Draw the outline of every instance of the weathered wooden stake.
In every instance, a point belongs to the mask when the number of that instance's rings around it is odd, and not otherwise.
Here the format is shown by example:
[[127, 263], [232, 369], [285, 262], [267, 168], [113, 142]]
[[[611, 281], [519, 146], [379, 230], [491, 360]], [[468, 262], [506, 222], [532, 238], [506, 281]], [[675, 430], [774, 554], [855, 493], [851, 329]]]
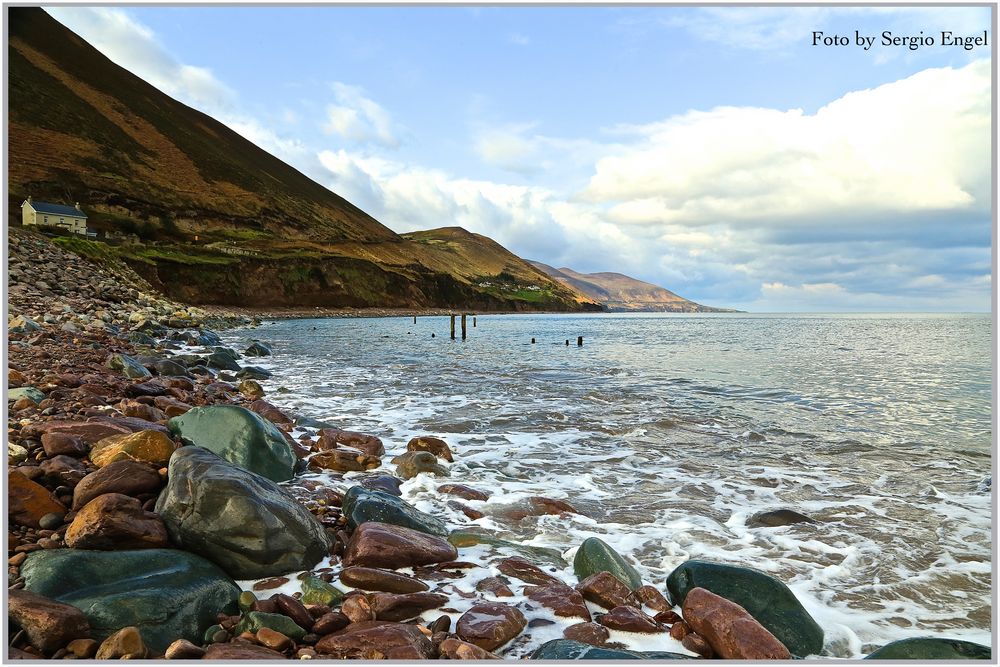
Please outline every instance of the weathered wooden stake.
[[583, 336], [578, 336], [577, 343], [578, 346], [583, 346]]
[[417, 317], [415, 316], [413, 316], [413, 323], [416, 324], [417, 322]]
[[473, 328], [476, 328], [477, 324], [477, 320], [476, 316], [473, 316]]
[[451, 313], [450, 318], [450, 336], [453, 341], [456, 337], [456, 315]]
[[531, 343], [534, 344], [536, 343], [536, 339], [534, 337], [531, 339]]
[[461, 334], [462, 340], [465, 340], [467, 336], [466, 315], [464, 312], [461, 316]]
[[566, 339], [565, 344], [567, 346], [569, 346], [569, 339]]

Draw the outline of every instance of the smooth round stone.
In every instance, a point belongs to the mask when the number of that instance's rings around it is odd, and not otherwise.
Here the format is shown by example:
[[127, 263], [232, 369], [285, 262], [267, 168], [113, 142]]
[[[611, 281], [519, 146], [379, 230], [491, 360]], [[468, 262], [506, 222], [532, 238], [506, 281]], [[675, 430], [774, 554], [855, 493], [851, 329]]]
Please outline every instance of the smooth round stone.
[[64, 520], [64, 514], [52, 512], [44, 515], [39, 520], [39, 526], [43, 529], [55, 529], [61, 526]]
[[866, 656], [865, 660], [989, 660], [992, 656], [991, 648], [983, 645], [961, 640], [933, 637], [920, 637], [900, 640], [888, 644]]
[[607, 544], [598, 538], [593, 537], [585, 540], [577, 550], [574, 560], [574, 572], [581, 581], [592, 575], [605, 571], [615, 576], [624, 583], [633, 591], [642, 585], [640, 574], [626, 560]]

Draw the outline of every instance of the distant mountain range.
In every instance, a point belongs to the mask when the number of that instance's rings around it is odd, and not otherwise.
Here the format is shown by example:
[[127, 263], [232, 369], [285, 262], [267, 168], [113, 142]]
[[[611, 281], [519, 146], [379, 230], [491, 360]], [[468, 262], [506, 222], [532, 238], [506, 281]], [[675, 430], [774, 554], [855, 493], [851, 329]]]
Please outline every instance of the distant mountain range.
[[639, 311], [656, 312], [737, 312], [730, 309], [716, 308], [702, 305], [686, 299], [662, 287], [635, 279], [619, 273], [607, 272], [584, 274], [565, 267], [557, 269], [541, 262], [531, 261], [533, 265], [555, 279], [572, 288], [586, 297], [604, 306], [606, 310], [621, 312]]

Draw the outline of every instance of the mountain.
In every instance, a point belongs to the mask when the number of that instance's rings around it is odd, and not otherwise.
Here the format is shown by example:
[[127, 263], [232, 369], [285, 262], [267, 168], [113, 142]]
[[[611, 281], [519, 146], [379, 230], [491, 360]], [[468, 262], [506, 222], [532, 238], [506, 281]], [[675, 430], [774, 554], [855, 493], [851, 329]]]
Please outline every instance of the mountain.
[[258, 147], [218, 121], [175, 100], [114, 63], [39, 8], [8, 7], [9, 208], [11, 224], [20, 224], [20, 203], [30, 195], [39, 201], [79, 203], [89, 216], [88, 225], [100, 231], [136, 234], [138, 244], [108, 245], [78, 238], [64, 239], [62, 245], [94, 259], [114, 253], [167, 295], [187, 302], [250, 306], [440, 307], [485, 310], [580, 310], [597, 307], [488, 239], [452, 228], [399, 236], [354, 205]]
[[606, 272], [586, 274], [580, 273], [568, 268], [555, 268], [537, 261], [530, 261], [535, 267], [601, 305], [610, 311], [696, 312], [736, 312], [731, 310], [705, 306], [683, 298], [662, 287], [617, 273]]

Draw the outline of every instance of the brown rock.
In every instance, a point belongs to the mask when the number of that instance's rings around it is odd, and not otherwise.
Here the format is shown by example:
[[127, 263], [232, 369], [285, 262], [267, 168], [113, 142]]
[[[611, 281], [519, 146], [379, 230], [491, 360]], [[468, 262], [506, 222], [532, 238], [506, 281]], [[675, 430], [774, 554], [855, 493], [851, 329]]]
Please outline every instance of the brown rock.
[[671, 609], [669, 610], [657, 613], [654, 618], [657, 622], [669, 624], [673, 624], [681, 621], [681, 617]]
[[173, 660], [199, 659], [203, 657], [206, 650], [185, 639], [178, 639], [170, 644], [165, 651], [165, 658]]
[[638, 609], [626, 606], [618, 606], [598, 618], [598, 622], [608, 628], [622, 631], [648, 634], [665, 632], [666, 628]]
[[39, 520], [47, 514], [52, 513], [64, 514], [67, 510], [46, 488], [30, 480], [18, 472], [13, 470], [8, 473], [8, 515], [15, 522], [21, 525], [35, 528], [39, 528]]
[[448, 507], [460, 511], [471, 520], [476, 520], [485, 516], [485, 513], [482, 512], [469, 507], [457, 501], [448, 501]]
[[69, 641], [88, 638], [90, 634], [89, 622], [83, 612], [76, 608], [24, 590], [10, 589], [8, 593], [8, 616], [24, 630], [31, 644], [45, 653], [51, 653], [65, 646]]
[[565, 513], [580, 514], [580, 512], [567, 502], [538, 496], [528, 497], [528, 499], [535, 511], [542, 514], [554, 514], [556, 515]]
[[659, 613], [669, 611], [672, 607], [661, 592], [651, 585], [643, 585], [631, 593], [631, 598], [626, 603], [638, 607], [645, 605]]
[[238, 389], [240, 393], [249, 398], [256, 399], [263, 397], [265, 393], [263, 387], [255, 380], [247, 378], [241, 381], [238, 386]]
[[27, 384], [29, 381], [25, 374], [15, 369], [8, 369], [8, 386], [12, 388]]
[[346, 627], [352, 622], [346, 615], [340, 612], [329, 612], [318, 618], [312, 626], [311, 631], [316, 634], [322, 636], [333, 633]]
[[340, 574], [340, 580], [347, 586], [368, 591], [381, 591], [393, 593], [415, 593], [429, 590], [428, 584], [407, 575], [387, 570], [356, 566], [345, 568]]
[[47, 456], [51, 457], [59, 455], [64, 455], [78, 457], [84, 456], [88, 452], [88, 448], [80, 438], [66, 433], [53, 432], [44, 434], [41, 439], [42, 446]]
[[585, 599], [609, 610], [621, 606], [627, 605], [632, 592], [622, 581], [608, 572], [602, 571], [588, 577], [579, 583], [576, 588], [580, 591]]
[[596, 646], [603, 646], [610, 638], [610, 632], [606, 627], [597, 623], [589, 622], [574, 624], [566, 628], [563, 633], [564, 638]]
[[453, 462], [453, 456], [449, 447], [445, 441], [439, 438], [430, 436], [413, 437], [407, 444], [407, 451], [426, 451], [431, 453], [440, 458], [449, 462]]
[[76, 639], [70, 642], [66, 646], [67, 650], [78, 658], [86, 659], [94, 657], [98, 648], [99, 644], [95, 639], [88, 638]]
[[457, 548], [441, 538], [398, 526], [369, 521], [362, 524], [354, 531], [344, 555], [344, 564], [348, 566], [357, 565], [371, 567], [380, 567], [392, 569], [450, 561], [457, 557]]
[[[132, 397], [149, 396], [154, 397], [166, 394], [167, 387], [157, 381], [145, 381], [128, 385], [125, 389], [126, 396]], [[137, 415], [128, 415], [131, 416], [139, 416]]]
[[87, 469], [82, 462], [75, 458], [63, 455], [58, 455], [41, 462], [40, 467], [47, 481], [59, 485], [76, 486], [87, 474]]
[[159, 492], [162, 482], [156, 468], [146, 463], [128, 460], [112, 463], [87, 476], [75, 486], [73, 493], [73, 509], [77, 510], [98, 496], [108, 493], [118, 493], [131, 496]]
[[368, 455], [357, 449], [340, 448], [317, 452], [309, 460], [309, 467], [314, 470], [330, 470], [342, 472], [361, 471], [374, 469], [381, 465], [381, 460], [377, 457]]
[[256, 582], [253, 584], [252, 589], [255, 591], [268, 590], [277, 588], [289, 582], [289, 577], [280, 576], [278, 577], [273, 577]]
[[201, 659], [227, 662], [249, 660], [283, 660], [287, 659], [283, 654], [263, 646], [247, 643], [231, 643], [216, 643], [209, 646], [205, 651]]
[[166, 528], [157, 514], [143, 511], [141, 501], [122, 494], [104, 494], [91, 501], [78, 512], [65, 534], [66, 544], [72, 548], [106, 550], [121, 549], [164, 548], [169, 544]]
[[385, 453], [384, 445], [380, 439], [372, 435], [332, 428], [323, 428], [318, 433], [319, 439], [316, 446], [320, 451], [332, 450], [344, 446], [357, 449], [372, 457], [382, 457]]
[[562, 581], [556, 577], [543, 571], [537, 566], [523, 558], [519, 557], [510, 557], [502, 560], [497, 563], [497, 567], [502, 573], [530, 584], [543, 586], [556, 583], [562, 584]]
[[275, 406], [263, 399], [259, 399], [252, 402], [248, 407], [252, 411], [258, 414], [276, 424], [286, 424], [290, 425], [294, 423], [293, 419], [284, 413]]
[[15, 412], [32, 408], [39, 407], [31, 398], [24, 396], [13, 402], [10, 409]]
[[518, 608], [497, 602], [482, 602], [473, 606], [459, 618], [456, 627], [456, 634], [462, 639], [488, 651], [494, 651], [518, 635], [526, 627], [526, 619]]
[[685, 621], [681, 620], [674, 622], [670, 629], [670, 634], [672, 638], [679, 641], [683, 639], [686, 635], [691, 633], [692, 631], [690, 627]]
[[164, 412], [153, 406], [135, 400], [125, 399], [118, 404], [118, 408], [122, 413], [128, 417], [135, 417], [150, 421], [159, 421], [167, 418]]
[[440, 654], [452, 660], [463, 660], [467, 661], [482, 660], [500, 660], [502, 658], [475, 645], [452, 637], [449, 637], [439, 644], [438, 649]]
[[527, 587], [524, 591], [528, 598], [552, 610], [557, 616], [566, 617], [579, 617], [587, 621], [591, 620], [591, 615], [582, 595], [577, 590], [563, 583], [557, 583], [544, 586]]
[[426, 592], [420, 592], [400, 594], [381, 592], [372, 594], [369, 599], [376, 620], [397, 621], [405, 621], [416, 617], [425, 611], [444, 606], [450, 599], [445, 595]]
[[174, 417], [184, 414], [193, 407], [189, 404], [167, 396], [155, 397], [154, 405], [161, 410], [168, 417]]
[[141, 461], [160, 466], [165, 466], [176, 448], [175, 443], [166, 435], [161, 432], [148, 430], [124, 435], [113, 436], [103, 439], [94, 445], [90, 454], [91, 461], [98, 467], [102, 467], [118, 461], [129, 460]]
[[100, 645], [94, 657], [98, 660], [108, 660], [125, 658], [130, 659], [143, 659], [147, 657], [148, 652], [137, 627], [129, 626], [118, 631], [106, 638]]
[[256, 640], [265, 647], [281, 652], [290, 647], [292, 643], [291, 639], [282, 633], [266, 627], [261, 627], [256, 634]]
[[314, 646], [319, 653], [333, 656], [340, 659], [356, 659], [360, 658], [400, 660], [411, 660], [428, 659], [433, 657], [434, 647], [428, 638], [414, 625], [380, 621], [367, 621], [358, 623], [353, 623], [344, 629], [324, 637]]
[[497, 597], [512, 597], [514, 594], [507, 584], [508, 582], [499, 577], [488, 577], [476, 583], [476, 590], [488, 592]]
[[370, 602], [364, 594], [359, 593], [352, 595], [348, 595], [341, 604], [341, 612], [350, 619], [351, 623], [359, 623], [375, 620], [375, 614]]
[[309, 629], [314, 621], [312, 616], [306, 608], [300, 601], [289, 595], [283, 594], [277, 594], [273, 596], [279, 612], [292, 619], [296, 624], [305, 629]]
[[695, 588], [688, 592], [683, 605], [683, 616], [688, 625], [710, 645], [714, 653], [725, 659], [767, 660], [771, 659], [786, 660], [791, 658], [788, 649], [741, 606], [702, 588]]
[[87, 445], [91, 445], [106, 437], [130, 433], [134, 430], [127, 426], [109, 421], [84, 422], [76, 421], [58, 421], [51, 421], [31, 424], [22, 429], [21, 437], [39, 439], [47, 433], [65, 433], [78, 437]]
[[697, 654], [704, 659], [710, 659], [714, 657], [714, 653], [712, 648], [704, 638], [695, 633], [688, 633], [681, 641], [682, 645], [687, 649]]
[[491, 497], [489, 493], [482, 491], [460, 484], [445, 484], [437, 487], [437, 492], [458, 496], [466, 500], [477, 500], [484, 501]]

